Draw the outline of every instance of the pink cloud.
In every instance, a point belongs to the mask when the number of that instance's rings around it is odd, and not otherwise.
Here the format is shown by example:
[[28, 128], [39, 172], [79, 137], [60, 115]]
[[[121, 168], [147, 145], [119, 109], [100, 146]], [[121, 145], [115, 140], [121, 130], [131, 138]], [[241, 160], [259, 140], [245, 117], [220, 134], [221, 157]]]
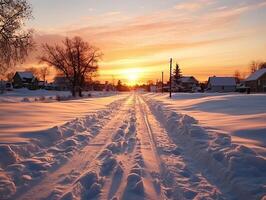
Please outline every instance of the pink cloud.
[[[151, 61], [152, 57], [163, 53], [167, 56], [177, 52], [192, 50], [198, 48], [203, 49], [208, 46], [213, 46], [217, 45], [218, 50], [220, 45], [233, 43], [246, 37], [245, 30], [240, 30], [236, 32], [234, 28], [235, 23], [240, 19], [243, 14], [266, 6], [266, 2], [237, 5], [233, 7], [222, 6], [218, 8], [211, 8], [208, 12], [204, 12], [196, 16], [193, 15], [189, 12], [177, 12], [176, 8], [180, 10], [194, 11], [199, 10], [208, 5], [214, 4], [216, 1], [206, 0], [195, 0], [186, 2], [181, 4], [177, 4], [174, 9], [159, 11], [145, 15], [136, 17], [131, 17], [119, 12], [114, 12], [102, 14], [98, 16], [92, 16], [82, 19], [82, 24], [62, 28], [53, 34], [36, 34], [36, 41], [39, 45], [44, 42], [55, 43], [61, 42], [65, 35], [71, 36], [78, 35], [100, 47], [104, 53], [104, 69], [119, 68], [123, 64], [117, 64], [120, 60], [125, 59], [132, 60], [132, 65], [135, 64], [142, 67], [149, 67], [161, 65], [164, 61], [160, 58]], [[197, 55], [191, 54], [190, 61]], [[31, 63], [35, 59], [32, 56]]]

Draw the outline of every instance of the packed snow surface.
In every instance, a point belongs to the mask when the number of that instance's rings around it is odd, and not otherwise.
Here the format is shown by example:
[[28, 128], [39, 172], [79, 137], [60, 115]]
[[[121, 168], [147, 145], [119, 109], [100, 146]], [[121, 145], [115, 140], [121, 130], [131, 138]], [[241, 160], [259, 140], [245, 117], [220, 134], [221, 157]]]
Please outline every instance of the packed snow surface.
[[[256, 126], [261, 130], [265, 130], [265, 124], [259, 117], [265, 117], [265, 95], [242, 95], [232, 94], [228, 95], [220, 94], [176, 94], [171, 101], [166, 95], [156, 94], [125, 93], [106, 97], [90, 98], [60, 102], [52, 101], [47, 103], [39, 102], [0, 103], [2, 111], [9, 117], [0, 128], [1, 133], [0, 156], [0, 199], [54, 199], [58, 200], [95, 199], [121, 199], [125, 200], [146, 199], [156, 200], [161, 199], [184, 200], [193, 199], [227, 199], [231, 200], [240, 199], [261, 199], [266, 198], [266, 171], [265, 148], [262, 140], [255, 136], [248, 136], [257, 131]], [[16, 127], [16, 123], [21, 124], [22, 120], [16, 120], [14, 109], [18, 110], [18, 116], [26, 122], [24, 127]], [[243, 136], [240, 130], [250, 130]], [[237, 127], [241, 127], [236, 137]], [[246, 138], [245, 143], [238, 138]], [[247, 109], [248, 104], [253, 109]], [[13, 125], [8, 125], [14, 120]], [[35, 128], [34, 123], [38, 124]]]
[[197, 93], [193, 94], [185, 93], [176, 93], [171, 100], [168, 98], [168, 94], [157, 94], [147, 95], [147, 98], [152, 99], [158, 103], [163, 104], [168, 109], [191, 116], [198, 120], [199, 124], [209, 131], [225, 134], [229, 134], [233, 142], [253, 148], [256, 152], [266, 156], [266, 103], [266, 94], [250, 94], [252, 95], [233, 93], [224, 94], [216, 93]]

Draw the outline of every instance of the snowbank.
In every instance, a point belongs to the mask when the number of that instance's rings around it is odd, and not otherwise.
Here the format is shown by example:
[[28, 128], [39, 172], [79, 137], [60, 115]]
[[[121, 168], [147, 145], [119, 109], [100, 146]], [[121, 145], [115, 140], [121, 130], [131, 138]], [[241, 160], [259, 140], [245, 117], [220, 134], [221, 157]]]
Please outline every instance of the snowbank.
[[[114, 111], [119, 107], [124, 100], [120, 99], [115, 101], [103, 109], [84, 117], [75, 119], [62, 125], [45, 130], [34, 132], [25, 133], [20, 136], [28, 142], [18, 143], [0, 144], [0, 151], [0, 199], [10, 199], [18, 191], [24, 187], [31, 184], [33, 180], [38, 180], [50, 171], [56, 168], [65, 162], [69, 160], [76, 151], [82, 149], [89, 142], [91, 138], [95, 137]], [[100, 191], [101, 186], [99, 185], [97, 177], [94, 173], [85, 175], [79, 179], [79, 183], [85, 187], [84, 184], [86, 184], [86, 189], [85, 196], [96, 196]], [[102, 173], [107, 173], [114, 163], [108, 161], [112, 161], [110, 157], [102, 171]], [[59, 189], [50, 194], [56, 196], [61, 195]], [[94, 176], [94, 180], [88, 189], [88, 181], [92, 181], [90, 176]], [[79, 192], [83, 194], [83, 190]], [[70, 196], [66, 196], [67, 199]]]
[[19, 143], [28, 142], [28, 138], [23, 137], [23, 135], [31, 132], [35, 133], [39, 131], [46, 130], [56, 126], [61, 126], [67, 122], [81, 117], [93, 114], [102, 109], [106, 109], [106, 106], [113, 102], [127, 97], [129, 94], [123, 94], [121, 95], [117, 95], [105, 97], [92, 98], [88, 98], [66, 101], [59, 102], [55, 101], [48, 103], [40, 102], [24, 103], [20, 102], [14, 103], [0, 103], [0, 143]]
[[199, 121], [200, 125], [209, 131], [218, 132], [222, 134], [227, 134], [231, 136], [232, 142], [246, 146], [253, 149], [257, 153], [263, 156], [266, 156], [266, 125], [265, 121], [266, 117], [266, 94], [251, 94], [251, 95], [235, 93], [229, 93], [225, 94], [219, 93], [178, 93], [173, 95], [173, 99], [169, 99], [168, 94], [160, 95], [162, 94], [148, 94], [144, 95], [146, 99], [151, 99], [163, 105], [167, 109], [173, 110], [178, 113], [182, 113], [191, 116]]
[[230, 134], [222, 134], [215, 132], [210, 132], [199, 125], [197, 120], [185, 114], [180, 114], [172, 111], [150, 100], [149, 103], [154, 113], [157, 117], [163, 123], [167, 130], [169, 135], [173, 141], [184, 149], [184, 153], [188, 156], [194, 159], [200, 169], [212, 175], [212, 179], [222, 188], [233, 195], [237, 199], [261, 199], [265, 194], [266, 172], [266, 159], [247, 147], [232, 143]]
[[[46, 90], [42, 89], [38, 90], [28, 90], [27, 88], [24, 88], [20, 89], [15, 89], [12, 91], [8, 91], [3, 94], [0, 95], [0, 102], [5, 103], [29, 102], [39, 102], [37, 101], [46, 102], [67, 100], [69, 100], [73, 99], [70, 92], [68, 91], [62, 91]], [[104, 97], [116, 95], [118, 94], [115, 92], [96, 92], [92, 91], [90, 92], [83, 92], [83, 96], [86, 97], [94, 97], [92, 98], [99, 97]]]

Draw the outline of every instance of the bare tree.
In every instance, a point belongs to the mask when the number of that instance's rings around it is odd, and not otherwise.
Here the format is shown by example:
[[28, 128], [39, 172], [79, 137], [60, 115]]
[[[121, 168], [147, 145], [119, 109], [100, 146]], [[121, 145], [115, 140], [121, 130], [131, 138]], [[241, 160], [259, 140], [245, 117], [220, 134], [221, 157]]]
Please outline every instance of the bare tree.
[[43, 80], [45, 83], [46, 81], [46, 77], [49, 76], [50, 72], [50, 70], [46, 65], [45, 67], [41, 67], [39, 70], [39, 75], [42, 81]]
[[15, 74], [13, 71], [8, 73], [7, 72], [6, 77], [7, 81], [12, 82], [13, 78]]
[[241, 75], [241, 79], [244, 80], [246, 78], [248, 73], [246, 72], [242, 72]]
[[266, 68], [266, 62], [261, 62], [259, 68], [261, 69]]
[[250, 72], [251, 74], [258, 70], [259, 68], [260, 62], [258, 61], [252, 61], [250, 65]]
[[25, 71], [32, 72], [32, 73], [36, 78], [40, 79], [40, 70], [38, 68], [34, 67], [28, 67], [30, 68], [25, 68]]
[[2, 76], [6, 73], [7, 69], [13, 66], [20, 61], [22, 61], [25, 59], [33, 45], [32, 34], [32, 30], [25, 30], [24, 26], [25, 24], [25, 20], [28, 20], [31, 16], [31, 7], [26, 0], [0, 0], [0, 74]]
[[236, 70], [234, 74], [234, 76], [238, 83], [239, 83], [241, 79], [241, 75], [239, 70]]
[[258, 70], [265, 68], [266, 68], [266, 62], [258, 61], [259, 60], [255, 61], [252, 61], [250, 65], [250, 72], [251, 74], [257, 71]]
[[46, 63], [50, 66], [55, 67], [58, 71], [62, 72], [71, 84], [71, 91], [73, 96], [76, 96], [76, 93], [78, 90], [79, 96], [82, 96], [82, 90], [85, 84], [85, 80], [89, 77], [91, 77], [97, 72], [98, 68], [98, 62], [102, 55], [99, 49], [82, 40], [83, 39], [79, 37], [75, 37], [71, 39], [70, 38], [66, 38], [61, 46], [57, 45], [54, 46], [46, 44], [43, 44], [44, 56], [40, 57], [40, 61]]

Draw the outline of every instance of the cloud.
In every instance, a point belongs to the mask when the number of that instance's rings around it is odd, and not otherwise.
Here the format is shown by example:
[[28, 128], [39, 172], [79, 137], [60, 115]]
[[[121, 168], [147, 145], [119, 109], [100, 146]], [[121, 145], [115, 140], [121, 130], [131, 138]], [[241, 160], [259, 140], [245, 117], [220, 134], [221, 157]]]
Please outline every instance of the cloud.
[[179, 11], [191, 11], [189, 12], [197, 11], [203, 8], [204, 7], [205, 7], [214, 3], [216, 1], [210, 0], [195, 0], [193, 1], [188, 1], [179, 3], [174, 6], [175, 9]]
[[132, 58], [142, 57], [154, 55], [159, 54], [163, 52], [176, 51], [184, 49], [188, 49], [200, 47], [203, 47], [207, 45], [218, 45], [227, 42], [231, 42], [235, 40], [239, 40], [241, 37], [237, 36], [234, 37], [228, 37], [213, 39], [194, 41], [186, 42], [164, 43], [156, 43], [145, 45], [140, 45], [128, 48], [129, 47], [125, 47], [113, 49], [108, 50], [108, 54], [106, 56], [104, 60], [110, 60], [110, 61], [119, 59]]
[[[177, 55], [186, 61], [183, 62], [189, 66], [189, 60], [201, 60], [196, 56], [202, 56], [202, 54], [198, 55], [196, 53], [201, 52], [205, 52], [206, 57], [211, 55], [210, 49], [217, 51], [223, 47], [227, 51], [226, 46], [231, 47], [230, 45], [239, 44], [239, 41], [248, 36], [245, 29], [238, 30], [235, 25], [241, 18], [243, 14], [265, 7], [266, 1], [246, 1], [246, 3], [235, 3], [234, 6], [211, 0], [194, 0], [177, 4], [172, 8], [151, 13], [139, 16], [131, 16], [126, 14], [121, 11], [114, 11], [92, 16], [84, 17], [79, 23], [58, 29], [59, 30], [48, 34], [44, 32], [36, 34], [36, 40], [39, 44], [43, 42], [56, 43], [61, 42], [64, 36], [72, 36], [79, 35], [100, 47], [104, 54], [104, 59], [101, 65], [105, 69], [111, 71], [111, 69], [118, 69], [122, 67], [132, 67], [137, 66], [154, 70], [159, 69], [158, 66], [164, 65], [165, 59], [167, 60], [170, 56]], [[201, 11], [195, 15], [193, 11]]]
[[181, 11], [195, 11], [201, 9], [203, 5], [199, 3], [195, 2], [188, 2], [184, 3], [180, 3], [174, 6], [175, 9]]

